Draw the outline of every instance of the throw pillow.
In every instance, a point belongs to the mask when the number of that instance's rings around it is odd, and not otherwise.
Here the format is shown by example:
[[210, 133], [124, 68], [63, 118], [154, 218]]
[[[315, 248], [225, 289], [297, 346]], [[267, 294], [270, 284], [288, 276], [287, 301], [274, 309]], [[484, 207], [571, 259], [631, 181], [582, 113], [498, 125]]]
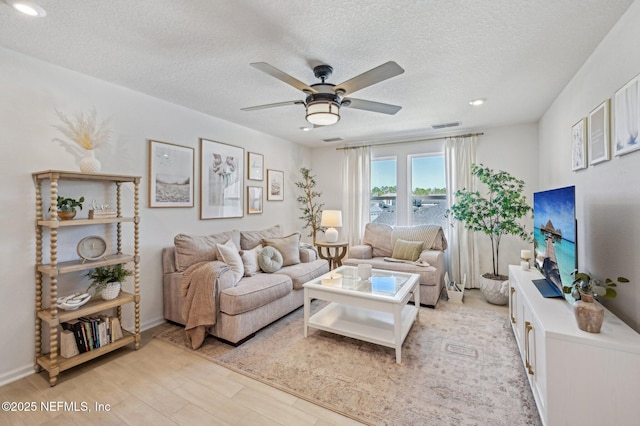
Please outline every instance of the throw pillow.
[[398, 239], [395, 244], [393, 251], [392, 258], [397, 259], [414, 261], [418, 260], [419, 257], [423, 249], [424, 241], [409, 241]]
[[223, 262], [227, 264], [231, 269], [233, 273], [234, 277], [234, 285], [238, 283], [244, 274], [244, 269], [243, 262], [238, 250], [233, 241], [230, 239], [224, 244], [217, 244], [217, 248], [219, 253], [222, 258]]
[[271, 246], [277, 249], [282, 254], [283, 262], [283, 266], [287, 266], [300, 263], [299, 243], [301, 237], [301, 233], [295, 233], [288, 236], [280, 238], [264, 238], [262, 241], [264, 246]]
[[263, 248], [261, 244], [250, 250], [242, 250], [240, 253], [243, 262], [244, 268], [244, 276], [249, 277], [255, 275], [260, 269], [258, 262], [258, 257]]
[[261, 269], [265, 272], [272, 273], [278, 271], [282, 267], [283, 263], [283, 259], [282, 255], [276, 248], [271, 246], [268, 246], [263, 248], [258, 256], [258, 263]]

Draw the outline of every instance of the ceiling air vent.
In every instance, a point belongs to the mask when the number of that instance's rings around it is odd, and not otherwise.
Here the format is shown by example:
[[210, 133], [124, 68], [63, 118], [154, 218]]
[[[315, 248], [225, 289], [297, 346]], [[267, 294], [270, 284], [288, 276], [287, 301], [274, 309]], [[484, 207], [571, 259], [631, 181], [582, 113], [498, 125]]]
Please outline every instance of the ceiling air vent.
[[343, 141], [344, 139], [340, 137], [334, 137], [336, 138], [323, 139], [323, 141], [328, 143], [333, 142]]
[[430, 126], [432, 127], [432, 128], [437, 130], [440, 129], [455, 127], [460, 126], [461, 124], [461, 122], [450, 122], [452, 123], [439, 124]]

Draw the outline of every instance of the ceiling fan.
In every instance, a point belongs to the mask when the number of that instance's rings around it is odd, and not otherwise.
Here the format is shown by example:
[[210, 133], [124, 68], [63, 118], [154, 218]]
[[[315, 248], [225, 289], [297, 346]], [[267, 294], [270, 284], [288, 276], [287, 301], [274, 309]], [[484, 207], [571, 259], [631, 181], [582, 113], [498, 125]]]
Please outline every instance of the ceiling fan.
[[322, 82], [308, 85], [265, 62], [250, 63], [250, 65], [304, 92], [306, 96], [305, 100], [297, 100], [268, 104], [241, 109], [244, 111], [250, 111], [289, 105], [304, 105], [306, 109], [306, 120], [316, 126], [327, 126], [337, 123], [340, 118], [340, 107], [347, 107], [392, 115], [398, 112], [403, 107], [394, 105], [346, 97], [348, 95], [367, 87], [401, 74], [405, 71], [395, 61], [390, 61], [337, 85], [326, 82], [334, 70], [330, 65], [319, 65], [313, 68], [315, 77]]

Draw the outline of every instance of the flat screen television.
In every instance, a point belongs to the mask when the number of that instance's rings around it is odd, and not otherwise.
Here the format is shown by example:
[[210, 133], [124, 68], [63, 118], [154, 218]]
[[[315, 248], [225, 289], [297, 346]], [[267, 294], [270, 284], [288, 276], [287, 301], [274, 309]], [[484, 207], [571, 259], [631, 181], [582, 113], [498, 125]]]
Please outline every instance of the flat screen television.
[[533, 281], [544, 297], [564, 297], [563, 286], [570, 286], [573, 281], [572, 273], [577, 269], [577, 234], [575, 204], [575, 186], [570, 186], [535, 193], [533, 198], [535, 263], [536, 267], [543, 274], [544, 279]]

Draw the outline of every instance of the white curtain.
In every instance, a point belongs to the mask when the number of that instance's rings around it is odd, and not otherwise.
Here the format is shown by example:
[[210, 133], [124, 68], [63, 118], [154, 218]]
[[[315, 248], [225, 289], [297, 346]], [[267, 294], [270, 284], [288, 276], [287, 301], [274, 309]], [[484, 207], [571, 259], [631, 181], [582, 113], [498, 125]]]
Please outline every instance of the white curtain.
[[355, 147], [345, 149], [343, 160], [343, 227], [342, 229], [343, 237], [351, 246], [360, 244], [363, 234], [365, 225], [369, 222], [370, 177], [371, 152], [370, 147]]
[[[464, 228], [463, 223], [450, 219], [448, 229], [448, 249], [445, 253], [450, 278], [456, 282], [462, 282], [463, 277], [466, 273], [466, 288], [479, 287], [478, 258], [474, 244], [474, 232]], [[476, 185], [471, 172], [471, 166], [476, 160], [476, 152], [477, 136], [446, 138], [445, 145], [446, 180], [447, 196], [447, 205], [448, 209], [455, 201], [455, 194], [458, 189], [476, 190]]]

